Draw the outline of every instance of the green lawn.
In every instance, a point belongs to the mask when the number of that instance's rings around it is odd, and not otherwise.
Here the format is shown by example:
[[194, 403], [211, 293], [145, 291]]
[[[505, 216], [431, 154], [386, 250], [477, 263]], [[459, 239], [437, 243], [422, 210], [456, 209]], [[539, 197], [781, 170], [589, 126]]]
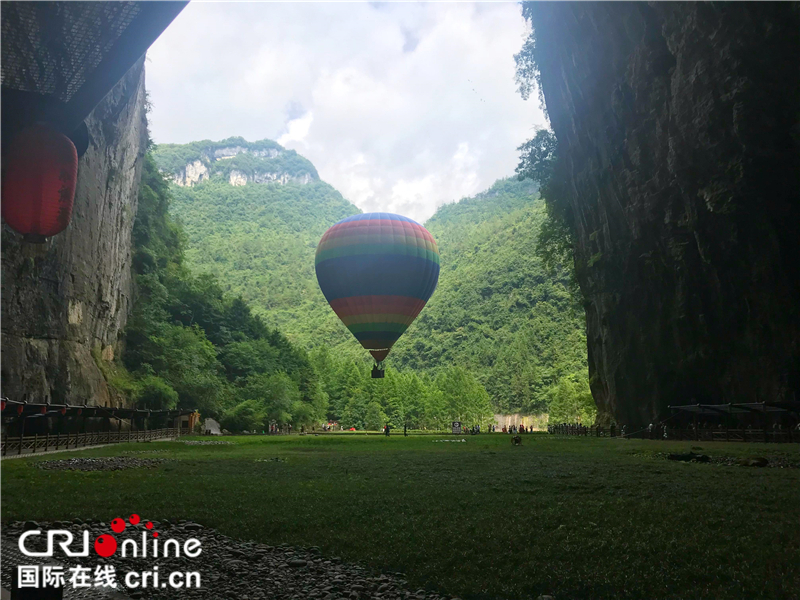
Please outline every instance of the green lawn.
[[[237, 537], [275, 544], [316, 545], [329, 555], [365, 563], [377, 569], [406, 572], [412, 589], [427, 587], [464, 598], [526, 598], [549, 593], [558, 598], [797, 598], [800, 594], [800, 469], [756, 468], [670, 462], [653, 456], [655, 452], [688, 451], [693, 443], [525, 436], [523, 447], [512, 447], [508, 435], [465, 436], [467, 443], [433, 443], [437, 436], [384, 437], [359, 435], [224, 438], [236, 445], [198, 447], [175, 443], [132, 444], [2, 462], [2, 520], [95, 518], [106, 520], [136, 512], [149, 519], [190, 519]], [[60, 472], [34, 469], [33, 462], [76, 456], [111, 456], [126, 450], [169, 449], [152, 457], [175, 459], [155, 469], [112, 472]], [[800, 458], [800, 445], [700, 444], [705, 454]], [[277, 456], [286, 461], [256, 461]]]

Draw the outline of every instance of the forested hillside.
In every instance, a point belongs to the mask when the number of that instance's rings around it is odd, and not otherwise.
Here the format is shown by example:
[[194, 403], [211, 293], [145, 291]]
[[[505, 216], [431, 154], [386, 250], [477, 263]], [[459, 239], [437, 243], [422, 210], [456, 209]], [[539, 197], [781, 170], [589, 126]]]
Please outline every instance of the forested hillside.
[[135, 291], [134, 308], [126, 329], [126, 346], [123, 363], [106, 375], [110, 383], [128, 395], [142, 408], [171, 408], [176, 406], [199, 409], [203, 415], [220, 418], [232, 429], [264, 428], [269, 422], [305, 424], [318, 422], [326, 417], [327, 398], [305, 351], [294, 346], [279, 332], [267, 326], [241, 299], [224, 293], [212, 275], [196, 275], [183, 263], [185, 233], [169, 214], [170, 195], [167, 183], [148, 154], [145, 158], [138, 208], [133, 231]]
[[[350, 334], [329, 308], [316, 282], [313, 259], [316, 246], [324, 231], [338, 220], [362, 212], [329, 185], [315, 178], [306, 183], [290, 180], [283, 183], [251, 183], [235, 186], [220, 172], [190, 187], [172, 186], [171, 213], [182, 223], [187, 235], [186, 261], [197, 272], [215, 275], [225, 291], [242, 297], [267, 323], [283, 332], [295, 343], [307, 349], [320, 344], [341, 345], [350, 350]], [[221, 142], [200, 142], [184, 145], [159, 145], [154, 154], [160, 168], [168, 175], [178, 172], [190, 161], [217, 153], [220, 148], [229, 152], [245, 149], [250, 152], [216, 161], [225, 165], [233, 161], [252, 160], [252, 154], [273, 151], [281, 146], [268, 140], [249, 144], [237, 137]], [[284, 172], [289, 176], [297, 174], [294, 170]]]
[[324, 182], [273, 184], [250, 184], [239, 187], [229, 185], [226, 181], [213, 179], [190, 188], [173, 187], [173, 213], [183, 224], [188, 238], [187, 261], [198, 272], [216, 275], [226, 291], [241, 296], [268, 323], [284, 332], [296, 343], [306, 348], [319, 344], [337, 344], [349, 339], [350, 334], [329, 308], [316, 282], [313, 257], [317, 243], [326, 229], [338, 220], [361, 211], [342, 198], [338, 192]]
[[545, 218], [545, 208], [535, 182], [506, 179], [496, 182], [487, 192], [442, 207], [425, 225], [437, 240], [441, 257], [441, 269], [439, 287], [416, 322], [396, 345], [392, 355], [392, 365], [419, 370], [434, 369], [453, 364], [465, 367], [485, 385], [498, 411], [530, 413], [547, 411], [550, 402], [565, 386], [588, 399], [586, 344], [582, 321], [569, 292], [570, 271], [558, 266], [553, 274], [544, 268], [536, 247], [538, 233]]
[[[586, 370], [586, 345], [582, 322], [569, 293], [570, 271], [557, 265], [554, 273], [544, 268], [535, 244], [546, 213], [535, 182], [505, 179], [478, 196], [443, 206], [425, 225], [438, 241], [442, 266], [439, 287], [415, 323], [395, 345], [387, 363], [391, 368], [383, 387], [398, 386], [440, 391], [445, 372], [465, 390], [471, 385], [464, 376], [488, 392], [488, 405], [476, 393], [468, 413], [554, 411], [571, 420], [580, 414], [586, 421], [592, 418]], [[224, 291], [243, 298], [266, 323], [277, 328], [294, 343], [309, 351], [330, 402], [330, 416], [363, 426], [368, 406], [389, 418], [426, 413], [420, 408], [392, 406], [370, 382], [353, 387], [369, 358], [336, 317], [319, 290], [313, 269], [315, 248], [324, 231], [336, 221], [361, 211], [323, 181], [231, 184], [222, 173], [188, 186], [172, 185], [171, 213], [182, 223], [187, 237], [186, 263], [199, 273], [215, 275]], [[201, 145], [207, 157], [222, 148], [230, 153], [230, 140], [209, 147], [209, 142], [158, 148], [155, 155], [161, 168], [169, 173], [181, 169], [181, 160], [194, 160]], [[267, 140], [249, 150], [265, 152]], [[433, 425], [434, 418], [429, 407], [426, 423]], [[359, 419], [347, 419], [358, 412]]]

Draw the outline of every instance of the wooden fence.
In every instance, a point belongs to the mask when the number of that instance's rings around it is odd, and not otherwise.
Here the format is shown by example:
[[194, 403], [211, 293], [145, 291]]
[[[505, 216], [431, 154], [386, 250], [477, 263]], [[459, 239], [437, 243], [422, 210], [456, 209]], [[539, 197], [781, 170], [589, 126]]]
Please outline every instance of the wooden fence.
[[144, 442], [168, 438], [176, 438], [181, 434], [181, 430], [177, 428], [158, 429], [118, 432], [71, 433], [23, 436], [7, 436], [0, 440], [0, 453], [4, 456], [9, 456], [25, 454], [32, 454], [54, 450], [62, 450], [99, 445], [132, 442]]
[[706, 442], [717, 441], [740, 442], [783, 443], [795, 443], [800, 442], [800, 431], [789, 429], [767, 429], [699, 428], [676, 428], [660, 426], [655, 426], [651, 429], [647, 428], [629, 434], [617, 428], [588, 427], [577, 425], [557, 425], [548, 427], [548, 432], [555, 435], [564, 435], [594, 437], [621, 437], [639, 439], [692, 441]]

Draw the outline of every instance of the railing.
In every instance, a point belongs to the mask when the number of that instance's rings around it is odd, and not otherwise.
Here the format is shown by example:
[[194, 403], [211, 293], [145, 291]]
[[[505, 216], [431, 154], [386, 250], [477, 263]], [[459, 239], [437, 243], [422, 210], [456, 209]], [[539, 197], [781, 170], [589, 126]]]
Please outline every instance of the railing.
[[706, 442], [715, 441], [777, 443], [795, 443], [800, 442], [800, 431], [789, 429], [777, 429], [689, 428], [677, 428], [658, 426], [629, 433], [617, 428], [609, 428], [589, 427], [578, 425], [558, 425], [547, 428], [550, 434], [592, 437], [620, 437], [640, 439], [690, 441], [702, 441]]
[[559, 435], [566, 435], [592, 437], [614, 437], [621, 436], [620, 429], [613, 427], [609, 428], [589, 427], [577, 424], [568, 424], [564, 425], [554, 425], [548, 426], [548, 433]]
[[54, 450], [65, 450], [98, 445], [133, 442], [145, 442], [159, 439], [174, 438], [181, 435], [181, 430], [177, 428], [158, 429], [116, 432], [71, 433], [22, 436], [7, 436], [0, 440], [0, 453], [4, 456], [9, 456], [25, 454], [32, 454]]
[[800, 431], [790, 429], [716, 428], [674, 428], [654, 427], [652, 431], [646, 429], [633, 435], [629, 436], [641, 439], [662, 439], [684, 441], [699, 441], [706, 442], [719, 441], [738, 442], [787, 443], [800, 442]]

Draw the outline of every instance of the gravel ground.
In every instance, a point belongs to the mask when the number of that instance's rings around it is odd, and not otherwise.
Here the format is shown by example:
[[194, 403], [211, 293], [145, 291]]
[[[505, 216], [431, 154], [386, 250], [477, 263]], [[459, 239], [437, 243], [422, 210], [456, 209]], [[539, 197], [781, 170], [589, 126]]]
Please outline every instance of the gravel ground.
[[[714, 455], [708, 454], [708, 460], [703, 462], [723, 466], [753, 467], [770, 468], [800, 468], [800, 461], [796, 460], [796, 455], [792, 456], [788, 455], [770, 455], [767, 457], [738, 457], [722, 455]], [[644, 458], [648, 458], [668, 460], [669, 453], [659, 452], [651, 453], [637, 453], [636, 455]], [[704, 456], [703, 450], [697, 447], [698, 456]]]
[[[67, 558], [58, 553], [57, 559], [66, 566], [108, 564], [115, 565], [118, 580], [127, 572], [149, 570], [156, 564], [162, 576], [173, 571], [200, 572], [201, 589], [146, 589], [126, 590], [119, 580], [117, 590], [133, 599], [163, 599], [184, 598], [215, 600], [225, 599], [250, 600], [276, 599], [346, 600], [448, 600], [449, 596], [443, 596], [423, 590], [412, 590], [401, 573], [378, 574], [370, 572], [359, 565], [344, 563], [337, 557], [325, 558], [317, 547], [300, 548], [281, 545], [276, 547], [233, 539], [198, 524], [185, 521], [175, 523], [153, 521], [153, 531], [158, 531], [160, 540], [177, 539], [182, 544], [188, 538], [200, 539], [203, 551], [198, 558], [178, 557], [137, 559], [121, 558], [119, 550], [110, 558], [102, 559], [91, 550], [88, 558]], [[16, 548], [20, 534], [27, 529], [68, 529], [77, 534], [88, 528], [90, 532], [90, 543], [100, 535], [112, 533], [109, 524], [96, 522], [86, 523], [78, 519], [71, 522], [38, 523], [29, 521], [8, 523], [2, 531], [3, 547]], [[146, 530], [141, 523], [135, 526], [128, 524], [125, 532], [115, 535], [120, 544], [127, 538], [139, 540]], [[15, 561], [3, 560], [2, 581], [7, 586]]]
[[784, 456], [771, 456], [767, 458], [761, 457], [755, 457], [745, 458], [726, 456], [710, 456], [710, 463], [715, 464], [729, 466], [760, 467], [777, 468], [783, 469], [786, 468], [800, 468], [800, 462]]
[[165, 461], [165, 459], [155, 458], [136, 458], [124, 456], [117, 456], [115, 457], [87, 458], [75, 458], [43, 461], [36, 463], [37, 468], [48, 470], [98, 471], [111, 471], [136, 468], [152, 468], [157, 466]]

